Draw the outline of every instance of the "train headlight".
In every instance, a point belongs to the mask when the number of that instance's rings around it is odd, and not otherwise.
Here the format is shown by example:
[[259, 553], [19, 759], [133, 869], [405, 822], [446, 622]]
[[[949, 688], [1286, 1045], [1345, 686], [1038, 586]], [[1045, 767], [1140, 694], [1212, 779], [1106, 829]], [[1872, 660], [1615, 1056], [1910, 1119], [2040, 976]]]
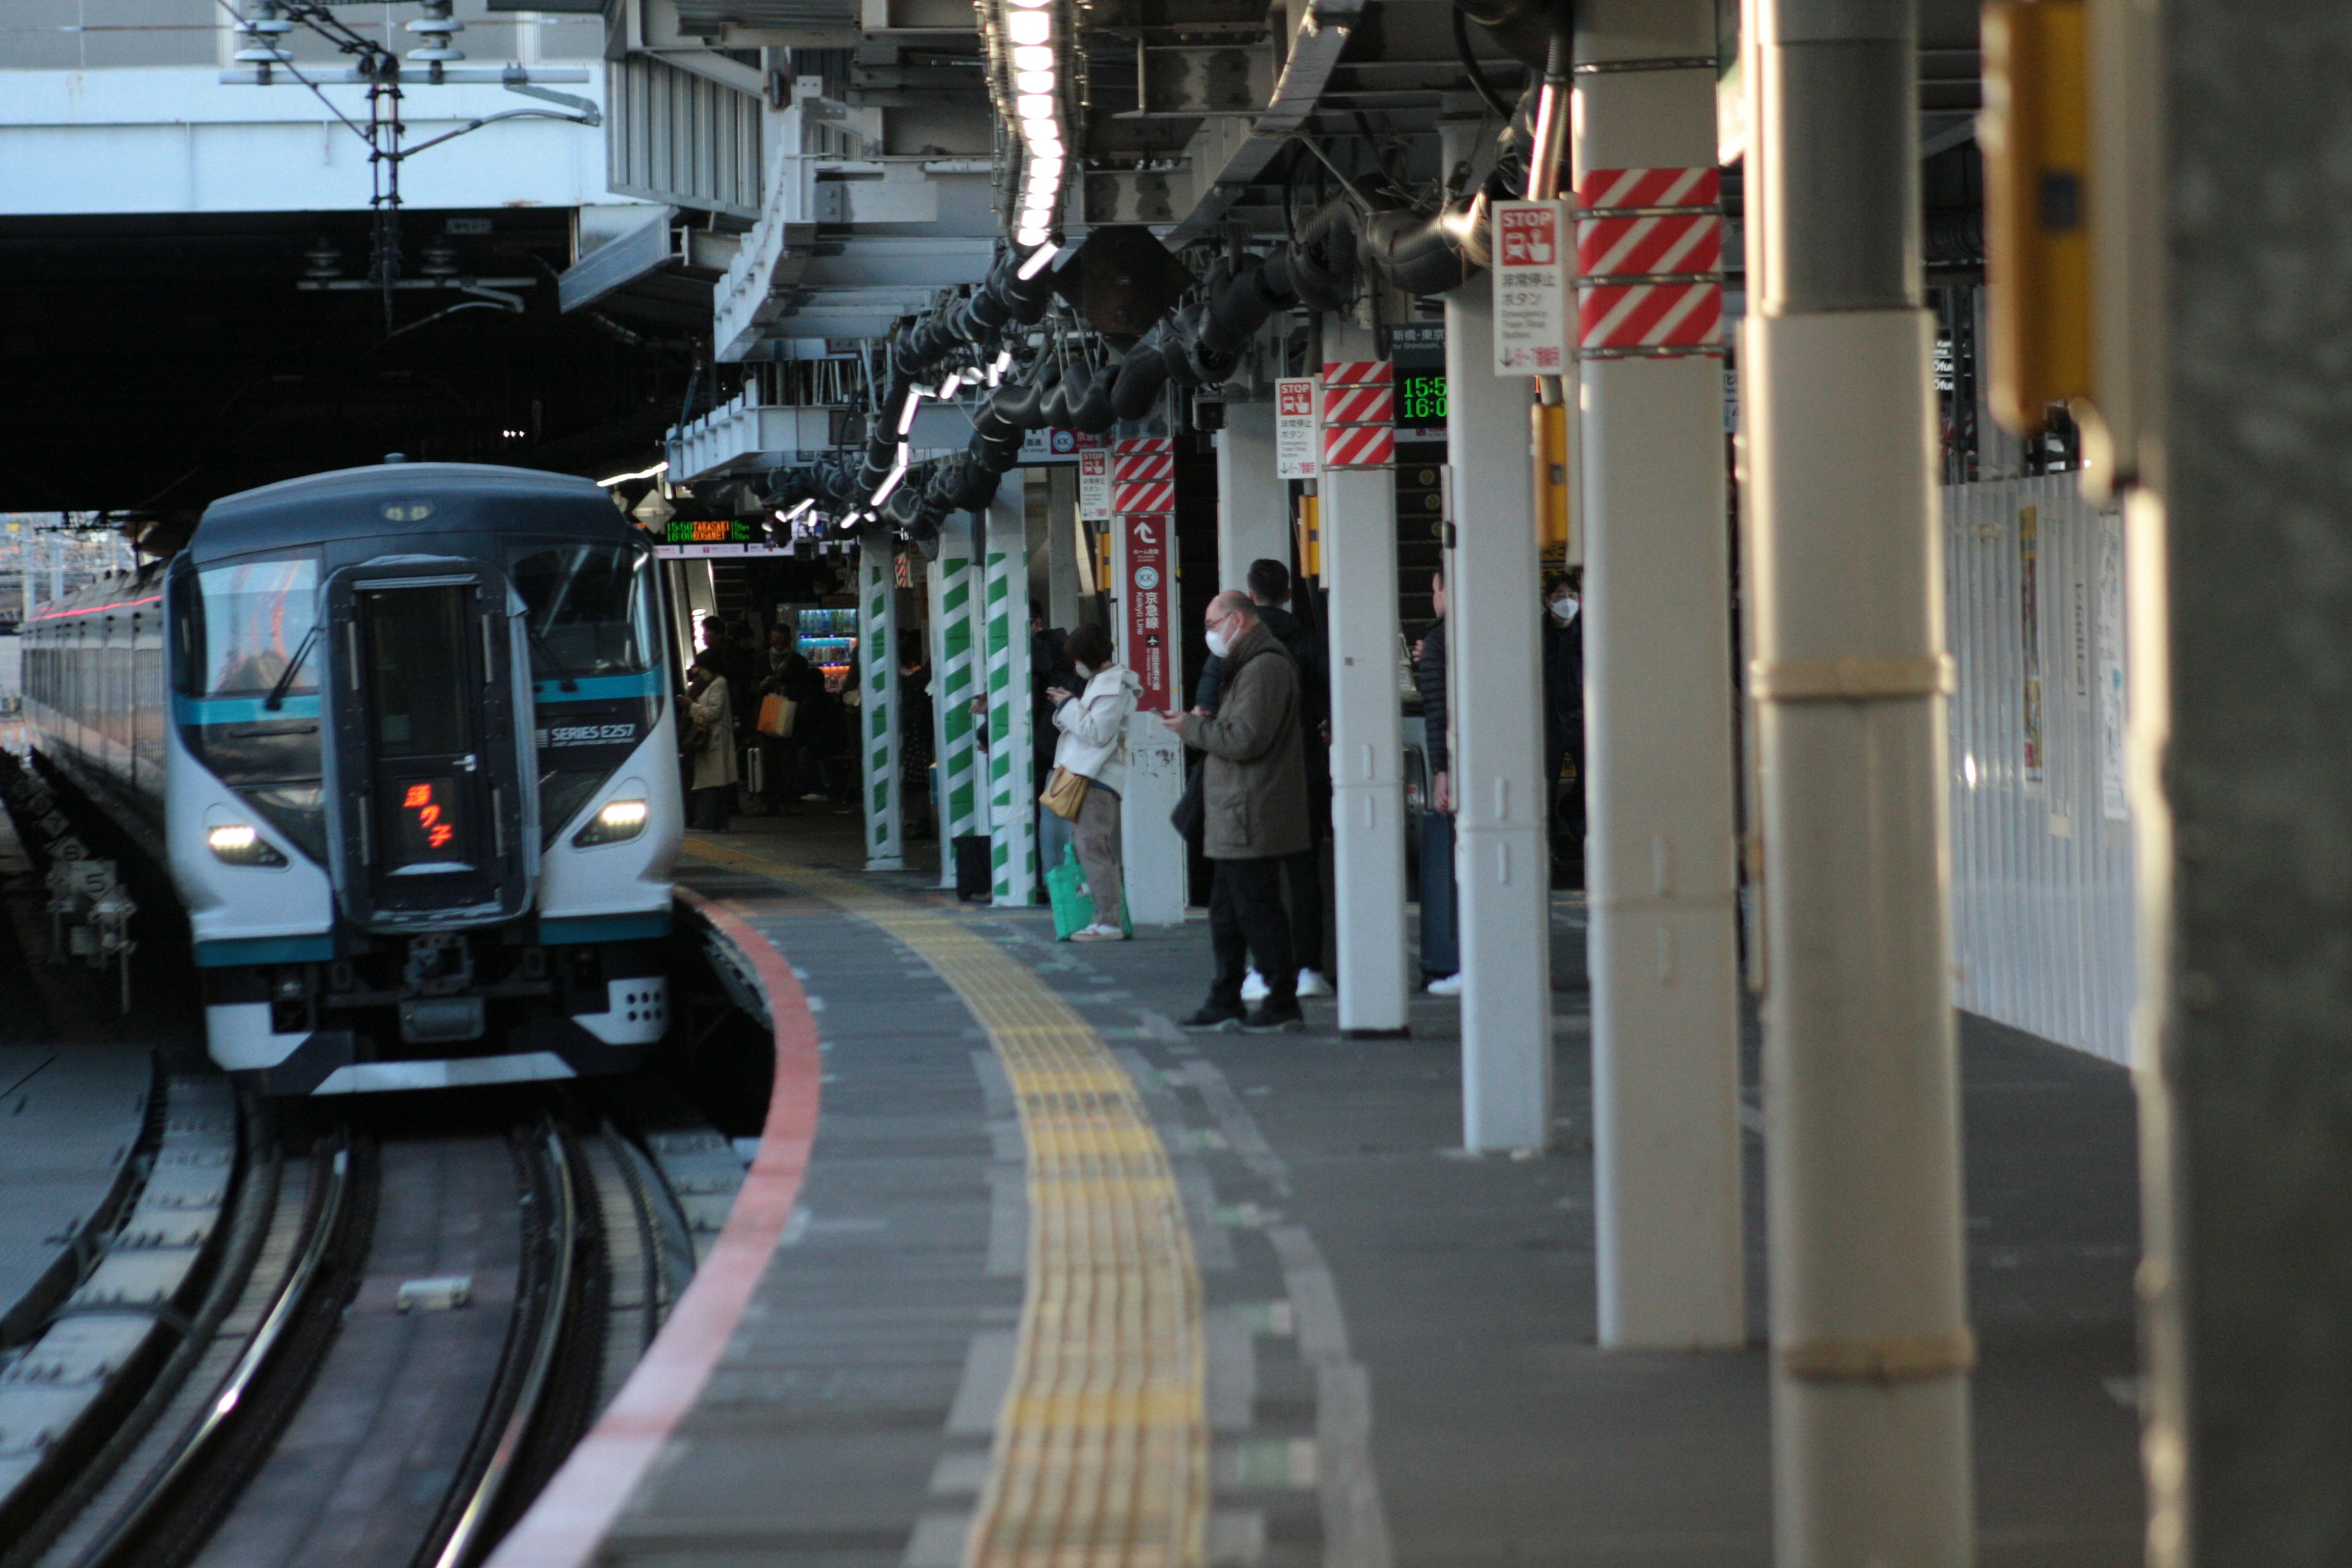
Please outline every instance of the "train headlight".
[[207, 845], [215, 856], [228, 864], [253, 867], [280, 867], [287, 864], [286, 857], [263, 838], [253, 826], [242, 824], [225, 824], [210, 827], [206, 834]]
[[576, 847], [589, 847], [634, 839], [643, 831], [649, 816], [648, 803], [642, 797], [628, 797], [611, 801], [602, 807], [574, 837], [573, 842]]

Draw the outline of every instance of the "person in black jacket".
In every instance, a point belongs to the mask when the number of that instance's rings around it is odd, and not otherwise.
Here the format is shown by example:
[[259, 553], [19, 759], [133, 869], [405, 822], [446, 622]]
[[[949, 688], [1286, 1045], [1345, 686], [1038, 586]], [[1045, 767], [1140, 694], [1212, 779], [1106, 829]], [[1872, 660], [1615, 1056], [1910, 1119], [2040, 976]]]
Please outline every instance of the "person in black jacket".
[[1433, 994], [1459, 995], [1460, 981], [1454, 867], [1454, 797], [1450, 763], [1446, 630], [1448, 603], [1444, 574], [1433, 574], [1432, 598], [1436, 617], [1414, 646], [1415, 682], [1422, 700], [1425, 759], [1431, 780], [1430, 797], [1422, 817], [1422, 846], [1420, 857], [1421, 966], [1426, 989]]
[[[1559, 795], [1559, 806], [1549, 814], [1549, 824], [1570, 842], [1560, 847], [1580, 853], [1585, 826], [1585, 751], [1580, 570], [1549, 575], [1544, 585], [1546, 611], [1542, 627], [1543, 689], [1545, 724], [1544, 785], [1548, 795]], [[1574, 781], [1563, 795], [1559, 785], [1563, 760], [1573, 763]]]

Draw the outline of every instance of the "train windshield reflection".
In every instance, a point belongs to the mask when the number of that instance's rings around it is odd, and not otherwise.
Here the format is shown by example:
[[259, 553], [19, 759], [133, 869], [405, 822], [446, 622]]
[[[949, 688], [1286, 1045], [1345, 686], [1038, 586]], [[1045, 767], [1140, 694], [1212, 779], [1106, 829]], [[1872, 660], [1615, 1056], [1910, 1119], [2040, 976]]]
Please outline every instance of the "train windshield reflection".
[[647, 553], [631, 546], [564, 542], [511, 545], [508, 553], [508, 574], [529, 616], [534, 675], [545, 678], [635, 673], [648, 668], [656, 647]]
[[[287, 677], [292, 661], [300, 657], [317, 616], [318, 560], [314, 554], [231, 561], [201, 569], [190, 639], [189, 690], [198, 696], [268, 693]], [[319, 690], [318, 661], [312, 657], [295, 668], [284, 689], [286, 693], [310, 694]]]

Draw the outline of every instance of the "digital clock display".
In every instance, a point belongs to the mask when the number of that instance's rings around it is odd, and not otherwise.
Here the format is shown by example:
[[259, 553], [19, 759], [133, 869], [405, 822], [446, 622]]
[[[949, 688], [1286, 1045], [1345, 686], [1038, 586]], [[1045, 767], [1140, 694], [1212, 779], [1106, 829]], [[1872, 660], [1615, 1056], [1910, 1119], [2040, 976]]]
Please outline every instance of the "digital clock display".
[[1395, 379], [1397, 425], [1409, 427], [1444, 425], [1447, 416], [1447, 395], [1445, 375], [1436, 373], [1400, 373]]

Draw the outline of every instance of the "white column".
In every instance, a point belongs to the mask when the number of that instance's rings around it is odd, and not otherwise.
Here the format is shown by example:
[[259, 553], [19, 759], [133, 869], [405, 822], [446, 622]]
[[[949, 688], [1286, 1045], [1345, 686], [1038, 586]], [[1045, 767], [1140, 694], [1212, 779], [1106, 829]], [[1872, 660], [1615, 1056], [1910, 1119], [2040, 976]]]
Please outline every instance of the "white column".
[[892, 542], [887, 534], [870, 532], [860, 541], [859, 676], [862, 703], [855, 721], [859, 731], [867, 870], [898, 869], [903, 867], [903, 828], [899, 766], [898, 637]]
[[[1180, 924], [1184, 920], [1189, 879], [1189, 848], [1174, 830], [1170, 818], [1182, 793], [1185, 774], [1183, 747], [1157, 716], [1181, 705], [1181, 639], [1186, 624], [1173, 571], [1176, 545], [1172, 514], [1121, 514], [1114, 522], [1112, 632], [1120, 662], [1141, 678], [1145, 685], [1128, 731], [1128, 786], [1121, 799], [1122, 866], [1130, 919], [1138, 925]], [[1136, 574], [1139, 564], [1151, 568], [1155, 580], [1148, 589]], [[1136, 548], [1142, 539], [1150, 542], [1148, 551]], [[1157, 647], [1145, 646], [1155, 636]]]
[[[1402, 709], [1394, 479], [1388, 469], [1324, 471], [1319, 480], [1324, 584], [1329, 594], [1335, 895], [1331, 910], [1340, 1028], [1347, 1033], [1399, 1033], [1407, 1026], [1406, 900], [1402, 779]], [[1376, 358], [1373, 332], [1329, 317], [1325, 328], [1325, 358], [1335, 363]]]
[[1452, 480], [1447, 641], [1456, 821], [1457, 916], [1461, 952], [1465, 1147], [1481, 1151], [1544, 1147], [1549, 1137], [1552, 1093], [1549, 856], [1541, 758], [1543, 737], [1539, 567], [1535, 530], [1530, 380], [1492, 374], [1492, 281], [1485, 274], [1445, 297], [1449, 455]]
[[[1588, 842], [1599, 1315], [1601, 1343], [1615, 1348], [1738, 1347], [1745, 1342], [1733, 765], [1722, 361], [1714, 357], [1587, 359], [1580, 367], [1590, 827]], [[1573, 163], [1580, 187], [1590, 170], [1711, 168], [1715, 160], [1715, 73], [1711, 68], [1600, 71], [1579, 76]], [[1591, 0], [1580, 12], [1579, 65], [1612, 59], [1711, 58], [1716, 51], [1714, 0]]]
[[[1962, 1568], [1974, 1562], [1969, 1365], [1949, 902], [1946, 626], [1937, 496], [1932, 314], [1921, 309], [1914, 7], [1749, 0], [1746, 80], [1750, 96], [1748, 289], [1742, 361], [1754, 588], [1750, 687], [1758, 701], [1767, 985], [1763, 1067], [1771, 1298], [1776, 1560], [1786, 1568], [1868, 1563]], [[2186, 1459], [2158, 1418], [2147, 1427], [2152, 1490], [2160, 1497]], [[2246, 1538], [2209, 1561], [2294, 1562]], [[2263, 1325], [2291, 1335], [2292, 1313], [2273, 1309]], [[2235, 1473], [2231, 1492], [2244, 1497], [2261, 1467]], [[2258, 248], [2282, 256], [2272, 228]]]
[[979, 750], [969, 702], [983, 689], [974, 647], [973, 606], [981, 574], [972, 555], [973, 521], [970, 513], [957, 512], [943, 522], [928, 584], [933, 677], [935, 750], [939, 763], [940, 797], [936, 810], [940, 844], [940, 887], [955, 885], [953, 838], [981, 831], [984, 814], [978, 763]]
[[1216, 434], [1218, 502], [1218, 589], [1244, 589], [1247, 569], [1253, 561], [1265, 557], [1289, 563], [1293, 555], [1287, 483], [1277, 476], [1275, 440], [1275, 404], [1268, 401], [1227, 404], [1225, 427]]
[[1032, 707], [1024, 496], [1017, 483], [1002, 486], [987, 511], [983, 544], [989, 743], [988, 753], [993, 902], [1024, 906], [1036, 901], [1038, 875], [1034, 795], [1032, 771]]

